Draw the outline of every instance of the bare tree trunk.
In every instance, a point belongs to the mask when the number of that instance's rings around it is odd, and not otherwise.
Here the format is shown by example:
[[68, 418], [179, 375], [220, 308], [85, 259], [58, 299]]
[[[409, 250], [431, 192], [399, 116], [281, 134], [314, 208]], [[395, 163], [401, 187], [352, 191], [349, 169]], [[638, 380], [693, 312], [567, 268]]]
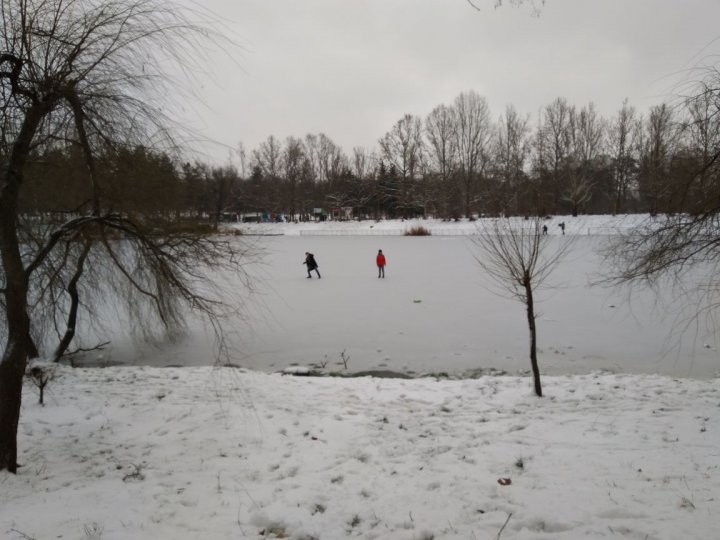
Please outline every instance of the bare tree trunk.
[[17, 472], [17, 433], [21, 403], [23, 377], [30, 348], [30, 325], [27, 310], [28, 278], [21, 256], [19, 244], [16, 218], [17, 214], [17, 204], [23, 171], [33, 137], [45, 113], [41, 106], [34, 106], [28, 112], [18, 136], [8, 163], [3, 183], [0, 190], [0, 256], [5, 273], [5, 298], [7, 333], [8, 340], [0, 361], [0, 470], [7, 470], [13, 473]]
[[537, 357], [537, 339], [536, 322], [534, 312], [534, 303], [532, 286], [529, 277], [526, 276], [524, 284], [526, 295], [527, 314], [530, 336], [530, 356], [534, 382], [534, 387], [536, 395], [542, 398], [542, 392], [538, 362]]
[[16, 198], [11, 195], [0, 197], [0, 250], [5, 271], [5, 300], [8, 340], [0, 362], [0, 470], [17, 471], [17, 433], [22, 393], [22, 384], [29, 348], [29, 319], [26, 309], [28, 284], [19, 249], [16, 233], [15, 213], [13, 209]]
[[12, 473], [17, 473], [17, 433], [22, 395], [22, 384], [26, 354], [22, 342], [16, 342], [7, 347], [0, 366], [0, 470], [6, 470]]
[[465, 186], [465, 198], [464, 202], [465, 208], [465, 214], [468, 219], [471, 217], [470, 211], [471, 189], [472, 179], [470, 173], [466, 173]]
[[619, 186], [616, 190], [612, 214], [614, 216], [620, 213], [621, 212], [621, 208], [622, 192], [620, 187]]
[[[22, 395], [22, 383], [27, 359], [29, 336], [29, 318], [26, 310], [28, 285], [19, 250], [16, 233], [15, 213], [14, 209], [16, 198], [6, 192], [5, 196], [0, 197], [0, 249], [6, 280], [4, 292], [8, 333], [8, 340], [0, 362], [0, 470], [7, 470], [13, 473], [17, 473], [17, 433]], [[13, 184], [6, 183], [11, 186], [11, 192]]]
[[77, 285], [84, 271], [84, 265], [92, 245], [92, 241], [87, 238], [84, 242], [83, 248], [77, 262], [76, 270], [68, 284], [67, 291], [70, 297], [71, 301], [65, 333], [62, 337], [53, 355], [53, 362], [58, 362], [65, 353], [70, 344], [74, 338], [76, 330], [77, 317], [79, 305], [79, 295]]
[[33, 359], [33, 358], [37, 358], [39, 356], [39, 352], [36, 345], [34, 340], [31, 335], [28, 335], [28, 339], [27, 337], [28, 342], [27, 347], [28, 345], [28, 358]]
[[8, 340], [0, 362], [0, 470], [17, 471], [17, 433], [22, 393], [22, 383], [28, 355], [29, 332], [30, 328], [28, 315], [26, 309], [28, 284], [20, 253], [16, 235], [15, 214], [8, 206], [14, 206], [13, 197], [1, 197], [0, 202], [0, 250], [5, 271], [5, 300]]

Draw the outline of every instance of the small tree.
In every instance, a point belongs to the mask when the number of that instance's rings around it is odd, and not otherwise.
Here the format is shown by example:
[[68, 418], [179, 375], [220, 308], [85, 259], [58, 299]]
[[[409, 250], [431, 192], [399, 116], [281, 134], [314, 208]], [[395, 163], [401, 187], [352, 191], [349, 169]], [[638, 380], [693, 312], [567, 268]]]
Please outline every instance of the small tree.
[[480, 235], [473, 240], [480, 251], [475, 257], [480, 266], [505, 293], [525, 304], [530, 337], [530, 357], [534, 380], [534, 388], [537, 396], [542, 397], [542, 390], [537, 355], [537, 330], [534, 293], [547, 283], [547, 279], [570, 247], [571, 242], [563, 237], [560, 244], [550, 253], [547, 249], [549, 237], [543, 234], [540, 218], [535, 218], [527, 222], [513, 222], [508, 219], [497, 219], [480, 226]]
[[51, 381], [55, 380], [57, 365], [53, 363], [43, 362], [34, 362], [28, 365], [27, 376], [38, 389], [39, 395], [38, 404], [44, 406], [44, 401], [45, 389]]

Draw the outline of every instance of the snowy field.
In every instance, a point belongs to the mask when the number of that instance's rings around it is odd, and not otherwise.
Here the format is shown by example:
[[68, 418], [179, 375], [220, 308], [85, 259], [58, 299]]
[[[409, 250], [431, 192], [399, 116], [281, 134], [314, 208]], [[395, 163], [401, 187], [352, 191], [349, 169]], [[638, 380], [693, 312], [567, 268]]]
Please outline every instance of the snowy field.
[[[577, 237], [571, 255], [559, 266], [553, 288], [540, 295], [538, 326], [545, 398], [535, 398], [529, 377], [516, 375], [529, 367], [523, 305], [493, 294], [473, 258], [470, 223], [423, 222], [435, 233], [430, 237], [401, 237], [405, 222], [242, 226], [268, 251], [265, 264], [256, 268], [259, 293], [248, 316], [232, 333], [232, 363], [253, 369], [213, 368], [212, 346], [199, 330], [178, 343], [136, 348], [118, 338], [94, 363], [124, 362], [135, 366], [77, 369], [60, 366], [41, 407], [34, 386], [26, 386], [19, 435], [19, 475], [0, 474], [0, 538], [14, 540], [63, 538], [72, 540], [289, 538], [297, 540], [378, 539], [576, 540], [582, 538], [665, 540], [717, 538], [720, 491], [720, 364], [716, 339], [701, 327], [682, 332], [692, 298], [671, 294], [659, 302], [647, 291], [632, 294], [587, 286], [600, 269], [597, 250], [617, 228], [628, 228], [633, 220], [565, 219], [568, 236]], [[294, 365], [325, 364], [324, 371], [344, 373], [369, 369], [460, 374], [467, 370], [501, 369], [510, 375], [460, 379], [308, 378], [270, 373]], [[305, 250], [316, 253], [323, 279], [307, 279], [302, 263]], [[388, 255], [387, 278], [377, 280], [374, 255], [380, 247]], [[562, 242], [556, 218], [550, 224], [551, 243]]]
[[545, 377], [545, 398], [533, 397], [529, 378], [507, 376], [460, 380], [303, 378], [223, 368], [135, 368], [77, 369], [63, 368], [42, 408], [28, 387], [20, 429], [21, 469], [17, 476], [0, 473], [0, 537], [13, 540], [62, 538], [75, 540], [284, 538], [335, 540], [345, 538], [408, 540], [432, 539], [577, 540], [582, 538], [646, 540], [717, 539], [720, 492], [720, 388], [715, 380], [677, 379], [644, 375], [590, 375]]

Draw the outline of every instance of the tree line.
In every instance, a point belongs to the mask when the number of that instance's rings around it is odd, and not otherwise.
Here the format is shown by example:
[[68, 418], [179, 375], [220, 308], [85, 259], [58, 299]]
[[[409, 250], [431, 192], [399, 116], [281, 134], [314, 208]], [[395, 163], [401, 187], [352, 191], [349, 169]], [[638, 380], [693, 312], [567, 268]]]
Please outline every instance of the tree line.
[[[202, 217], [252, 213], [284, 215], [289, 219], [310, 219], [315, 208], [354, 208], [355, 215], [375, 218], [424, 217], [455, 218], [482, 215], [606, 214], [700, 212], [718, 190], [718, 163], [705, 167], [720, 142], [719, 104], [711, 92], [699, 92], [691, 98], [653, 106], [645, 115], [625, 101], [611, 119], [600, 116], [592, 103], [578, 107], [559, 97], [541, 109], [535, 122], [510, 106], [494, 121], [486, 99], [474, 91], [460, 93], [450, 105], [438, 105], [424, 119], [406, 113], [370, 149], [355, 147], [349, 155], [325, 133], [281, 139], [272, 135], [247, 154], [241, 144], [237, 152], [241, 166], [215, 166], [200, 162], [185, 162], [143, 147], [117, 149], [100, 155], [98, 175], [118, 210]], [[22, 208], [30, 213], [62, 208], [73, 209], [87, 197], [82, 154], [75, 146], [49, 148], [33, 158]], [[46, 186], [49, 169], [59, 173], [64, 187], [60, 199]]]
[[612, 118], [600, 117], [592, 103], [578, 107], [559, 97], [541, 109], [535, 124], [511, 105], [494, 121], [486, 99], [474, 91], [460, 93], [451, 104], [437, 106], [424, 118], [405, 114], [379, 140], [375, 149], [354, 148], [348, 155], [326, 135], [308, 135], [303, 139], [289, 136], [284, 142], [272, 135], [249, 154], [249, 177], [239, 180], [233, 197], [227, 202], [241, 212], [271, 209], [291, 215], [306, 213], [310, 207], [351, 206], [361, 215], [375, 217], [425, 217], [456, 218], [477, 215], [525, 215], [647, 212], [651, 214], [702, 211], [704, 201], [718, 190], [717, 165], [703, 171], [701, 182], [693, 181], [720, 142], [719, 105], [712, 94], [699, 94], [688, 100], [656, 105], [643, 115], [625, 100]]

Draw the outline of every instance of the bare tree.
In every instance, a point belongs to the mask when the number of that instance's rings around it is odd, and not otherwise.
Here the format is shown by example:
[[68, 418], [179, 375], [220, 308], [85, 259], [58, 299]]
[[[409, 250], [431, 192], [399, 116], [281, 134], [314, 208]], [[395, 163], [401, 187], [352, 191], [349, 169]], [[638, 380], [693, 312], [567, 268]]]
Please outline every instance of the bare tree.
[[454, 185], [454, 177], [457, 167], [457, 141], [454, 108], [441, 105], [431, 111], [425, 120], [425, 127], [424, 131], [427, 144], [428, 167], [433, 174], [437, 175], [437, 187], [435, 199], [441, 213], [445, 218], [451, 214], [451, 208], [456, 190]]
[[234, 202], [233, 192], [239, 182], [237, 170], [231, 164], [223, 167], [213, 167], [208, 180], [210, 184], [210, 194], [212, 198], [213, 220], [214, 229], [217, 231], [219, 222], [223, 220], [223, 214], [231, 209]]
[[[193, 16], [181, 6], [159, 0], [8, 0], [0, 3], [2, 54], [0, 58], [0, 114], [3, 169], [0, 179], [0, 256], [2, 261], [1, 290], [3, 298], [7, 339], [0, 362], [0, 470], [17, 471], [17, 432], [22, 394], [22, 379], [31, 349], [30, 297], [44, 287], [36, 279], [53, 254], [81, 231], [93, 240], [126, 289], [132, 290], [155, 315], [166, 329], [182, 323], [184, 307], [199, 311], [215, 325], [226, 306], [222, 296], [208, 296], [203, 268], [238, 268], [243, 255], [230, 243], [192, 231], [173, 232], [151, 216], [115, 212], [97, 171], [99, 149], [132, 142], [153, 146], [169, 139], [169, 118], [162, 112], [168, 97], [181, 91], [169, 92], [170, 72], [191, 74], [203, 64], [202, 51], [218, 36], [209, 21], [191, 22]], [[19, 230], [19, 202], [31, 153], [58, 140], [71, 141], [81, 150], [90, 199], [54, 228], [31, 250]], [[77, 267], [63, 266], [70, 282]]]
[[571, 109], [570, 120], [570, 127], [571, 149], [575, 161], [582, 167], [586, 168], [600, 155], [604, 148], [605, 128], [603, 119], [598, 116], [593, 103], [592, 102], [587, 105], [582, 107], [579, 111], [574, 108]]
[[57, 366], [52, 363], [44, 363], [38, 362], [28, 366], [27, 374], [32, 382], [38, 389], [39, 394], [38, 403], [39, 405], [44, 406], [44, 400], [45, 390], [49, 383], [55, 379]]
[[569, 131], [571, 144], [571, 152], [566, 165], [567, 184], [565, 188], [563, 199], [570, 203], [572, 216], [577, 216], [591, 198], [596, 181], [594, 177], [595, 165], [604, 148], [605, 136], [605, 122], [597, 115], [593, 102], [578, 110], [573, 107], [570, 111]]
[[319, 181], [326, 181], [331, 182], [338, 179], [345, 171], [349, 166], [347, 159], [341, 148], [327, 135], [320, 133], [317, 138], [318, 142], [318, 160], [320, 175], [317, 177]]
[[548, 277], [569, 249], [572, 242], [565, 238], [554, 240], [560, 242], [551, 252], [547, 247], [550, 237], [541, 233], [542, 225], [539, 216], [529, 221], [512, 221], [508, 219], [497, 219], [481, 228], [478, 236], [474, 238], [475, 245], [479, 248], [479, 253], [475, 257], [480, 266], [502, 290], [525, 305], [530, 338], [530, 358], [534, 381], [534, 389], [537, 396], [543, 396], [537, 354], [537, 330], [534, 292], [547, 285]]
[[323, 133], [316, 134], [307, 134], [305, 137], [305, 153], [312, 172], [314, 180], [320, 183], [330, 182], [339, 178], [346, 169], [349, 168], [349, 163], [341, 148], [329, 137]]
[[635, 108], [629, 105], [626, 99], [616, 117], [611, 121], [608, 132], [608, 142], [609, 152], [612, 162], [612, 183], [611, 187], [612, 207], [613, 215], [625, 211], [625, 205], [634, 182], [636, 182], [636, 177], [638, 157], [636, 151], [640, 125]]
[[418, 117], [406, 114], [394, 125], [392, 129], [379, 140], [379, 145], [382, 159], [397, 171], [399, 178], [399, 183], [395, 194], [398, 206], [405, 213], [412, 205], [414, 184], [416, 177], [421, 171], [423, 155], [422, 122]]
[[244, 143], [241, 141], [239, 141], [235, 149], [235, 153], [239, 161], [240, 165], [239, 173], [241, 178], [247, 178], [247, 154]]
[[305, 147], [302, 140], [294, 137], [287, 137], [281, 156], [281, 168], [284, 182], [285, 208], [289, 215], [291, 220], [296, 220], [299, 204], [300, 194], [299, 190], [303, 177], [307, 175], [307, 170], [306, 165], [309, 167], [306, 157]]
[[541, 178], [545, 179], [553, 207], [554, 213], [559, 210], [563, 189], [566, 183], [567, 175], [567, 161], [571, 151], [571, 129], [570, 120], [573, 108], [567, 102], [566, 98], [558, 98], [544, 108], [535, 140], [536, 169]]
[[493, 129], [488, 105], [486, 99], [474, 91], [460, 93], [455, 100], [453, 105], [456, 122], [456, 145], [464, 195], [464, 210], [467, 217], [471, 216], [471, 204], [475, 199], [478, 181], [484, 174], [489, 163], [491, 142]]
[[312, 175], [313, 182], [319, 182], [322, 174], [321, 171], [320, 160], [320, 144], [318, 135], [308, 133], [305, 137], [304, 141], [305, 149], [305, 156]]
[[276, 136], [270, 135], [266, 141], [262, 142], [258, 148], [252, 152], [252, 161], [253, 165], [259, 167], [265, 176], [276, 179], [280, 177], [282, 154], [282, 147]]
[[656, 215], [660, 212], [672, 211], [671, 200], [673, 185], [673, 180], [670, 173], [671, 165], [680, 132], [676, 121], [674, 109], [664, 103], [651, 108], [646, 123], [644, 142], [641, 152], [639, 181], [640, 193], [645, 200], [651, 215]]
[[[712, 80], [700, 82], [696, 94], [685, 101], [686, 108], [688, 112], [688, 119], [683, 127], [688, 148], [687, 154], [695, 158], [699, 165], [709, 164], [720, 145], [720, 97], [715, 89], [713, 93], [714, 84]], [[703, 210], [718, 191], [720, 179], [720, 163], [714, 163], [707, 167], [696, 167], [697, 175], [689, 177], [689, 184], [684, 193], [687, 211], [694, 212]]]
[[367, 179], [373, 174], [375, 166], [376, 157], [371, 154], [365, 147], [354, 147], [352, 155], [352, 171], [356, 178], [363, 180]]
[[586, 203], [591, 199], [594, 185], [594, 182], [586, 169], [578, 167], [569, 170], [563, 196], [563, 200], [567, 201], [570, 204], [572, 216], [577, 216]]
[[530, 150], [529, 116], [522, 117], [513, 106], [508, 106], [504, 116], [498, 121], [498, 135], [495, 146], [494, 159], [495, 171], [498, 178], [503, 196], [501, 206], [507, 215], [508, 209], [517, 216], [520, 212], [520, 202], [522, 197], [521, 186], [526, 175], [525, 170]]

